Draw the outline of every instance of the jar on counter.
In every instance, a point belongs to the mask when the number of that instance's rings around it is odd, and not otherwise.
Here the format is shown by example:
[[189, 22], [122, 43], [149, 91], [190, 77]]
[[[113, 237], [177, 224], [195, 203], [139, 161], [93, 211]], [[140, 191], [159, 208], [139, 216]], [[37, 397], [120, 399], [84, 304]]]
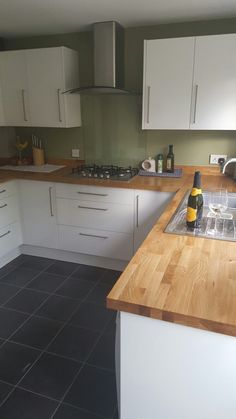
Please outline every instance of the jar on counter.
[[163, 154], [158, 154], [157, 157], [157, 173], [163, 173], [163, 161], [164, 159]]

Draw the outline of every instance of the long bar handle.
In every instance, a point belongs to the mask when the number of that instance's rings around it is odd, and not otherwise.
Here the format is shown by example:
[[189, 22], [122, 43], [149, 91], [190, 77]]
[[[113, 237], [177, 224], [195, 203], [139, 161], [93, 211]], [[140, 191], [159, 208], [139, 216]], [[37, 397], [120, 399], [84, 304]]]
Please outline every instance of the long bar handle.
[[136, 228], [140, 227], [139, 226], [139, 195], [137, 195], [136, 198]]
[[7, 235], [11, 233], [11, 232], [9, 229], [7, 232], [1, 235], [0, 234], [0, 239]]
[[60, 97], [61, 89], [57, 89], [57, 93], [58, 105], [58, 110], [59, 122], [62, 122], [61, 108]]
[[150, 119], [150, 95], [151, 88], [149, 85], [147, 88], [147, 122], [149, 125]]
[[7, 204], [2, 204], [4, 205], [0, 206], [0, 210], [1, 209], [5, 207], [7, 207]]
[[196, 83], [195, 88], [195, 92], [194, 105], [194, 109], [193, 120], [193, 124], [197, 123], [196, 122], [196, 117], [197, 105], [198, 93], [198, 89], [199, 87]]
[[108, 209], [109, 208], [105, 208], [91, 207], [78, 205], [78, 208], [84, 209], [88, 209], [102, 211], [107, 211]]
[[86, 192], [81, 192], [79, 191], [77, 192], [78, 194], [87, 195], [101, 196], [105, 197], [109, 195], [107, 194], [96, 193]]
[[52, 194], [53, 187], [49, 187], [49, 196], [50, 210], [50, 214], [52, 218], [54, 216], [53, 209]]
[[25, 89], [23, 89], [21, 90], [22, 96], [22, 101], [23, 109], [24, 121], [28, 121], [26, 110], [25, 97]]
[[108, 239], [108, 236], [104, 236], [96, 235], [91, 234], [79, 233], [79, 235], [87, 237], [90, 237], [104, 239]]
[[0, 191], [0, 193], [2, 193], [6, 192], [6, 189], [4, 189]]

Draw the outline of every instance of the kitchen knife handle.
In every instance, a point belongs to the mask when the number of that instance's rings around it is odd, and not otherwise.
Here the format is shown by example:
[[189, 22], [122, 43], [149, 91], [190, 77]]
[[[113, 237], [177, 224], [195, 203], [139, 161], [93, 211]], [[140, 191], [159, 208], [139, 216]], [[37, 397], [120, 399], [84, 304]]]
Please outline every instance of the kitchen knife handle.
[[49, 187], [49, 195], [50, 209], [50, 214], [52, 218], [54, 216], [53, 209], [52, 197], [52, 193], [53, 187]]
[[194, 106], [193, 120], [193, 124], [197, 123], [196, 122], [196, 117], [197, 105], [198, 93], [198, 89], [199, 87], [196, 83], [195, 87], [195, 91]]
[[25, 97], [25, 89], [23, 89], [21, 90], [22, 96], [22, 103], [23, 109], [24, 121], [28, 121], [26, 110]]
[[147, 122], [149, 125], [150, 119], [150, 117], [149, 119], [150, 115], [150, 92], [151, 88], [149, 85], [147, 88]]
[[139, 195], [137, 195], [136, 198], [136, 228], [140, 227], [139, 226]]
[[62, 122], [61, 108], [60, 97], [61, 89], [57, 89], [57, 93], [58, 105], [58, 110], [59, 122]]

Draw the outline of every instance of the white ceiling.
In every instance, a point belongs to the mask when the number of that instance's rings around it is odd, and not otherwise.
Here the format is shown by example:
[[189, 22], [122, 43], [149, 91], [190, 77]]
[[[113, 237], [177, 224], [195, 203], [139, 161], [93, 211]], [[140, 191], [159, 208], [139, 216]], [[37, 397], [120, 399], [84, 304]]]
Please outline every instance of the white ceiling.
[[0, 0], [0, 36], [4, 37], [23, 36], [75, 32], [90, 29], [91, 24], [98, 21], [115, 20], [119, 22], [125, 27], [136, 26], [154, 25], [160, 23], [220, 18], [225, 18], [236, 17], [236, 0]]

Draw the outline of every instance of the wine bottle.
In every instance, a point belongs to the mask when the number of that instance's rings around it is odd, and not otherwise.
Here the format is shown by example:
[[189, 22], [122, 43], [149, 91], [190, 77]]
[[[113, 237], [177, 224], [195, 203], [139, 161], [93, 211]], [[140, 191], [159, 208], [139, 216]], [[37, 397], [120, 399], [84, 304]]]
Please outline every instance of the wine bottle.
[[194, 176], [194, 180], [192, 189], [188, 199], [186, 221], [188, 229], [192, 230], [196, 228], [200, 227], [201, 217], [202, 219], [203, 205], [203, 198], [201, 186], [201, 173], [198, 171], [196, 171]]
[[174, 171], [174, 160], [173, 145], [169, 145], [169, 150], [167, 156], [166, 167], [166, 171], [170, 173], [173, 173]]

